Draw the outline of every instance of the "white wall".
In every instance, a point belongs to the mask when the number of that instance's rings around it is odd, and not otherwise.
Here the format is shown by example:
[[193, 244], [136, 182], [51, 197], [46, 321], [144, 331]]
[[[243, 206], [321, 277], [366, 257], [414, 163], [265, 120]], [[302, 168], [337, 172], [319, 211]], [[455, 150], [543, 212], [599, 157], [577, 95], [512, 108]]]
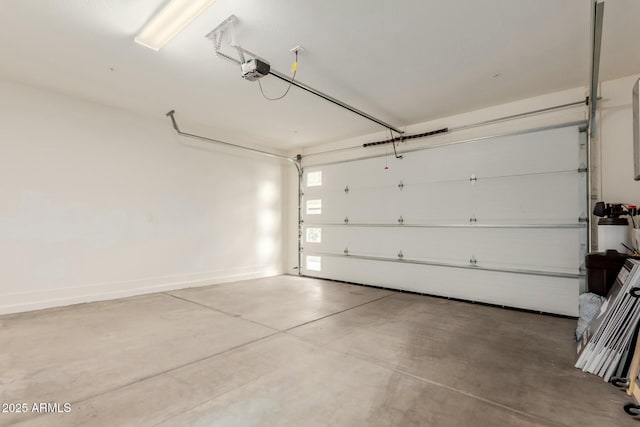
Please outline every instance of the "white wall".
[[[592, 163], [593, 191], [599, 200], [640, 204], [640, 182], [633, 181], [633, 163], [631, 93], [637, 75], [601, 83], [601, 100], [599, 112], [599, 127], [593, 143]], [[466, 125], [578, 101], [586, 98], [587, 89], [582, 87], [522, 100], [405, 127], [406, 133], [411, 134], [447, 127], [453, 129]], [[586, 120], [586, 106], [579, 106], [498, 123], [407, 142], [400, 147], [421, 147], [521, 130], [543, 127], [561, 123]], [[331, 161], [385, 153], [385, 146], [362, 148], [362, 143], [388, 139], [388, 131], [381, 130], [377, 133], [307, 148], [302, 150], [304, 166]], [[288, 234], [288, 272], [294, 275], [297, 261], [297, 242], [295, 233]], [[290, 219], [288, 229], [295, 230], [294, 203], [288, 205]], [[391, 168], [402, 167], [402, 160], [395, 160], [392, 150], [388, 160]], [[290, 179], [289, 193], [295, 194], [293, 179]], [[329, 150], [341, 150], [325, 154], [316, 154]]]
[[6, 81], [0, 81], [0, 265], [0, 314], [109, 298], [279, 274], [283, 271], [282, 257], [283, 193], [283, 173], [290, 167], [273, 160], [249, 156], [178, 137], [165, 117], [151, 118]]
[[601, 91], [603, 99], [600, 105], [598, 134], [602, 144], [602, 185], [601, 198], [609, 202], [621, 202], [640, 205], [640, 181], [634, 181], [633, 148], [632, 142], [633, 136], [632, 96], [631, 94], [633, 86], [640, 75], [636, 75], [601, 83]]

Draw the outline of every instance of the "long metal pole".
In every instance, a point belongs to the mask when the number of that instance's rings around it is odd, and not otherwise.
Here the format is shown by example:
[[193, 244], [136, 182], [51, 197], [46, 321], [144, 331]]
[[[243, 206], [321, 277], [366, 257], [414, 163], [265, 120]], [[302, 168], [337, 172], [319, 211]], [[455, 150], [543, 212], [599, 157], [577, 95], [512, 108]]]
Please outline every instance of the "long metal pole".
[[335, 98], [308, 85], [299, 81], [291, 81], [291, 78], [272, 68], [269, 73], [269, 74], [292, 85], [308, 92], [356, 114], [378, 124], [399, 134], [403, 134], [405, 132], [398, 128], [383, 121], [360, 110]]
[[301, 167], [296, 160], [282, 155], [261, 150], [252, 148], [223, 141], [207, 137], [184, 132], [180, 130], [175, 117], [175, 110], [172, 110], [165, 114], [171, 119], [174, 128], [179, 135], [204, 141], [235, 148], [269, 157], [288, 161], [296, 167], [299, 173], [301, 173]]
[[604, 2], [598, 2], [598, 0], [592, 0], [591, 29], [591, 56], [590, 79], [589, 102], [589, 113], [590, 135], [595, 131], [595, 116], [597, 107], [598, 95], [599, 71], [603, 24]]
[[[401, 150], [396, 151], [398, 154], [402, 154], [440, 148], [453, 145], [472, 143], [494, 138], [507, 136], [518, 135], [534, 132], [562, 128], [576, 126], [580, 128], [580, 131], [585, 131], [587, 128], [587, 122], [583, 120], [581, 121], [569, 122], [546, 126], [501, 133], [455, 141], [432, 145]], [[319, 166], [323, 166], [350, 162], [358, 160], [362, 160], [374, 158], [385, 157], [385, 153], [379, 153], [377, 154], [373, 154], [340, 160], [319, 163], [315, 163], [308, 165], [314, 167]], [[312, 154], [306, 154], [303, 158], [308, 158]], [[361, 144], [358, 148], [362, 148]]]
[[592, 0], [591, 15], [591, 57], [589, 99], [588, 112], [588, 122], [586, 154], [587, 158], [587, 209], [588, 227], [587, 244], [588, 252], [593, 251], [593, 226], [592, 222], [593, 190], [592, 156], [593, 150], [592, 142], [596, 126], [596, 113], [598, 98], [598, 92], [599, 72], [602, 32], [604, 7], [604, 3], [597, 0]]

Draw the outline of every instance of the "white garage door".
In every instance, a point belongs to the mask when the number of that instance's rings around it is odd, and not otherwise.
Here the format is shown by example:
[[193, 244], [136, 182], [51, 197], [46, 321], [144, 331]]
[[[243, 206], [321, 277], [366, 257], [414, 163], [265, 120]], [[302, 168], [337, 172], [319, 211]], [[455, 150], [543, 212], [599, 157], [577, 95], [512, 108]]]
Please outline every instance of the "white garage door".
[[303, 183], [303, 275], [312, 276], [573, 316], [578, 315], [578, 295], [584, 280], [581, 267], [586, 250], [587, 229], [585, 153], [584, 134], [576, 125], [499, 137], [405, 153], [403, 159], [390, 161], [388, 171], [383, 157], [305, 167]]

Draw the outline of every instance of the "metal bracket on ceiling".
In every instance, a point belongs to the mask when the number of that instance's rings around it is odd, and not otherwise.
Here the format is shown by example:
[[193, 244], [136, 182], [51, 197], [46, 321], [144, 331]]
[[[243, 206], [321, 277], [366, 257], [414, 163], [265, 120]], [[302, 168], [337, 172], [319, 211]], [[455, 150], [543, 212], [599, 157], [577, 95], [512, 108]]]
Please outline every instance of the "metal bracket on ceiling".
[[[235, 25], [238, 21], [238, 18], [232, 14], [210, 32], [205, 35], [207, 39], [211, 40], [214, 46], [216, 54], [224, 59], [230, 60], [236, 64], [240, 64], [246, 62], [245, 53], [253, 57], [257, 57], [257, 55], [253, 54], [242, 47], [237, 41], [235, 37]], [[226, 37], [228, 41], [229, 46], [237, 51], [239, 60], [236, 60], [222, 52], [222, 44]]]
[[225, 35], [229, 35], [229, 44], [233, 47], [237, 46], [237, 43], [235, 39], [234, 26], [238, 20], [236, 16], [232, 14], [216, 27], [211, 31], [205, 35], [206, 38], [212, 41], [215, 47], [216, 52], [220, 50], [222, 46], [222, 42]]

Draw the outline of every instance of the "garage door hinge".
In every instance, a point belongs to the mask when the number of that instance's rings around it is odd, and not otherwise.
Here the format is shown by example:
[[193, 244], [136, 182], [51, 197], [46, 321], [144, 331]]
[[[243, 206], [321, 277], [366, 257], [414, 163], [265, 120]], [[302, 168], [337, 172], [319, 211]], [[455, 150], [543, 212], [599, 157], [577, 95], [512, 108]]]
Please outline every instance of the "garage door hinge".
[[469, 181], [473, 183], [477, 181], [477, 179], [476, 174], [475, 176], [474, 174], [470, 176]]
[[349, 254], [349, 252], [348, 248], [345, 248], [343, 252], [345, 253], [343, 254], [348, 256]]
[[583, 164], [581, 164], [578, 169], [577, 171], [580, 173], [587, 172], [588, 170], [588, 168]]
[[477, 266], [477, 258], [476, 260], [475, 256], [472, 256], [469, 261], [471, 266]]
[[344, 189], [345, 194], [347, 194], [348, 196], [349, 190], [348, 184]]
[[588, 217], [579, 217], [578, 220], [581, 223], [588, 223], [589, 221]]
[[403, 217], [401, 216], [400, 216], [397, 221], [398, 221], [398, 223], [402, 225], [404, 221]]
[[474, 215], [474, 217], [471, 217], [469, 220], [470, 223], [477, 223], [477, 219]]
[[404, 187], [404, 185], [402, 181], [401, 180], [399, 184], [398, 185], [398, 189], [399, 187], [400, 191], [402, 191]]
[[347, 217], [345, 217], [344, 222], [346, 224], [350, 223], [349, 222], [349, 218]]
[[397, 256], [399, 260], [400, 259], [403, 259], [404, 256], [401, 250], [400, 251]]

